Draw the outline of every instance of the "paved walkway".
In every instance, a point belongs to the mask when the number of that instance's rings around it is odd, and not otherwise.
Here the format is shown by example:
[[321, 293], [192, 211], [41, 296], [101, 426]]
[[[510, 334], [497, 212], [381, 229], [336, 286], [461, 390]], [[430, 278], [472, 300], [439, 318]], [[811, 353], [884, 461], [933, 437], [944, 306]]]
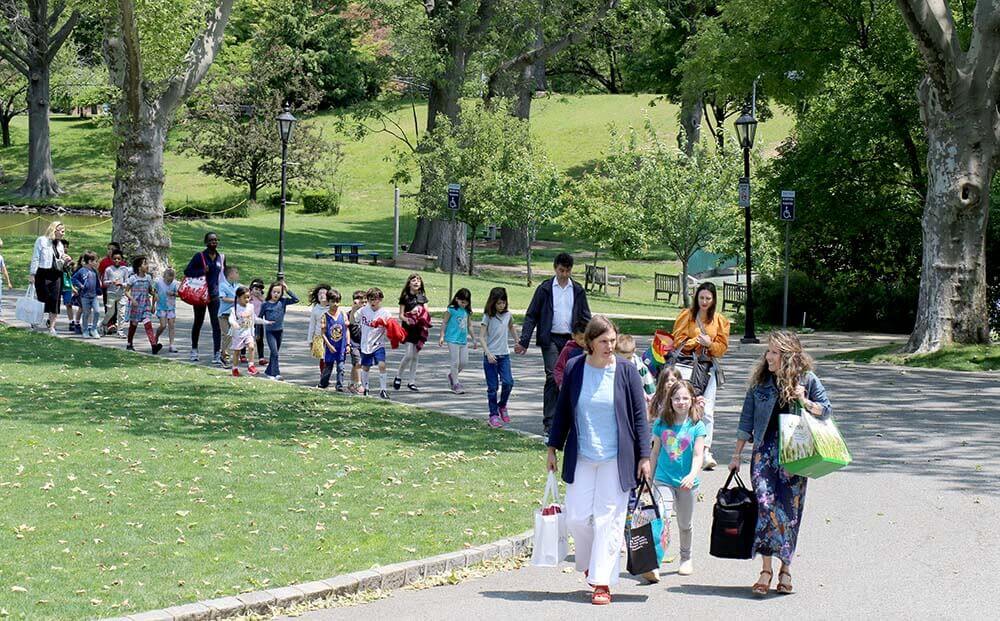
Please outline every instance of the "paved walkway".
[[[752, 618], [807, 614], [818, 619], [944, 617], [994, 617], [1000, 606], [1000, 591], [990, 587], [1000, 574], [1000, 548], [995, 531], [1000, 518], [1000, 375], [866, 366], [820, 361], [818, 372], [831, 394], [836, 417], [856, 460], [848, 469], [810, 483], [794, 574], [797, 594], [752, 602], [746, 595], [756, 576], [756, 563], [713, 559], [707, 552], [711, 504], [726, 475], [723, 468], [703, 475], [703, 500], [696, 506], [695, 575], [679, 578], [670, 565], [660, 585], [647, 586], [624, 574], [615, 592], [615, 604], [603, 610], [591, 607], [579, 574], [552, 569], [526, 568], [452, 586], [394, 593], [387, 598], [361, 607], [320, 611], [299, 617], [312, 620], [374, 618], [449, 619], [530, 617], [534, 619], [595, 618], [688, 614]], [[420, 393], [394, 392], [393, 400], [485, 421], [485, 388], [477, 357], [463, 377], [468, 394], [455, 397], [446, 388], [447, 353], [434, 343], [421, 356]], [[736, 337], [726, 361], [730, 383], [719, 392], [716, 452], [720, 461], [728, 461], [735, 432], [736, 418], [750, 364], [763, 352], [762, 346], [740, 346]], [[537, 348], [514, 360], [515, 388], [511, 406], [513, 428], [540, 434], [542, 369]], [[305, 309], [292, 309], [286, 320], [286, 341], [282, 361], [283, 374], [293, 383], [314, 385], [318, 377], [316, 362], [307, 355]], [[819, 333], [803, 337], [809, 351], [817, 355], [898, 341], [898, 336]], [[181, 304], [179, 353], [167, 355], [186, 364], [191, 308]], [[8, 293], [2, 318], [12, 321], [15, 298]], [[106, 338], [87, 342], [124, 348], [124, 341]], [[390, 353], [391, 367], [400, 359], [399, 351]], [[206, 328], [201, 342], [211, 344], [210, 331]], [[149, 345], [137, 339], [140, 353]]]

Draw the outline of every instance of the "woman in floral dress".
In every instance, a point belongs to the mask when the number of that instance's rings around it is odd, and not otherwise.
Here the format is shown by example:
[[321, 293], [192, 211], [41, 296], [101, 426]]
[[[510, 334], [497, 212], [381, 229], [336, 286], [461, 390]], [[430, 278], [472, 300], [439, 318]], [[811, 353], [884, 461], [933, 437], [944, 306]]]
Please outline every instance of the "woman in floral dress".
[[790, 567], [795, 551], [804, 504], [807, 478], [790, 474], [779, 464], [779, 441], [778, 426], [781, 413], [788, 413], [796, 401], [808, 414], [824, 419], [830, 415], [831, 405], [822, 384], [813, 372], [814, 364], [810, 356], [804, 352], [796, 334], [777, 330], [770, 335], [767, 351], [754, 368], [741, 413], [736, 445], [729, 469], [736, 470], [740, 467], [742, 449], [749, 440], [753, 443], [751, 475], [759, 509], [753, 553], [762, 555], [762, 568], [759, 580], [751, 587], [754, 595], [763, 596], [768, 593], [773, 576], [772, 557], [777, 555], [781, 564], [776, 591], [782, 595], [793, 592]]

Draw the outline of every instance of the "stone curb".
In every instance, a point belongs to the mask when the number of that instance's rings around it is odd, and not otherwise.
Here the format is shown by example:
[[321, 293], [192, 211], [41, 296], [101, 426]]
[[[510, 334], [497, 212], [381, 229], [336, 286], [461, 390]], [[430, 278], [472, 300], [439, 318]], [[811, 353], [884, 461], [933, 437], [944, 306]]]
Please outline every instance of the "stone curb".
[[253, 612], [266, 613], [271, 609], [280, 608], [303, 602], [319, 600], [332, 596], [348, 595], [368, 590], [394, 590], [426, 578], [481, 564], [485, 561], [511, 558], [525, 555], [531, 548], [534, 531], [527, 531], [517, 535], [475, 547], [422, 559], [392, 564], [321, 580], [207, 600], [113, 618], [104, 621], [206, 621], [229, 618]]

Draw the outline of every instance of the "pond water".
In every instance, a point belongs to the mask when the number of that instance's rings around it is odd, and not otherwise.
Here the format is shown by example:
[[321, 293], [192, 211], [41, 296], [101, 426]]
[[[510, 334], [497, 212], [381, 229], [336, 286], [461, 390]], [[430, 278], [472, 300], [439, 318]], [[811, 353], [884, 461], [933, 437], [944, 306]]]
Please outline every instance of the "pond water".
[[57, 214], [51, 213], [0, 213], [0, 238], [7, 236], [38, 236], [43, 234], [48, 226], [52, 221], [59, 220], [64, 224], [67, 230], [67, 236], [71, 235], [75, 228], [94, 225], [109, 218], [101, 216]]

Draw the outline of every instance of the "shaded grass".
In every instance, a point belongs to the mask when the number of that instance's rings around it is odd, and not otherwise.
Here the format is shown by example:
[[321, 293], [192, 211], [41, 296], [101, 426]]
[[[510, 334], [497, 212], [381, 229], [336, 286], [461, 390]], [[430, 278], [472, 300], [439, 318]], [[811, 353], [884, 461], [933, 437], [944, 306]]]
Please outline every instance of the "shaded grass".
[[462, 548], [520, 532], [529, 527], [530, 509], [543, 483], [542, 453], [537, 443], [465, 420], [372, 400], [352, 399], [284, 384], [233, 378], [215, 371], [0, 327], [0, 423], [3, 427], [0, 469], [0, 530], [6, 544], [0, 554], [0, 607], [14, 619], [75, 619], [112, 616], [216, 596], [310, 580]]
[[933, 368], [962, 371], [991, 371], [1000, 370], [1000, 345], [958, 345], [945, 348], [939, 351], [927, 354], [904, 354], [898, 344], [857, 350], [830, 355], [826, 359], [848, 361], [865, 364], [889, 364], [901, 366]]

